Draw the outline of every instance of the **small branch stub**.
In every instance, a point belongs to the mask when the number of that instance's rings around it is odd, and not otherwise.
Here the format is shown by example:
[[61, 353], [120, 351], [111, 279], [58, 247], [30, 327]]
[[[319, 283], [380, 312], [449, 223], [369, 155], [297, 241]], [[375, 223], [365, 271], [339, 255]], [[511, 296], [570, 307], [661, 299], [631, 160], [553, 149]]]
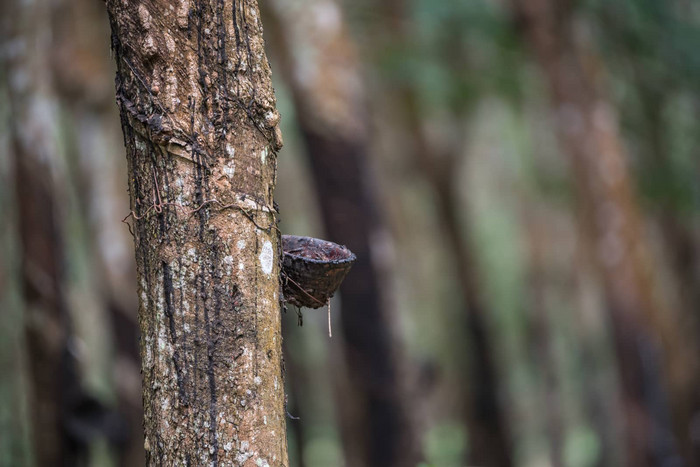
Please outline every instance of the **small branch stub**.
[[282, 235], [283, 261], [282, 267], [284, 299], [287, 302], [300, 307], [319, 308], [325, 305], [336, 291], [356, 260], [356, 256], [346, 247], [330, 242], [315, 238], [289, 235]]

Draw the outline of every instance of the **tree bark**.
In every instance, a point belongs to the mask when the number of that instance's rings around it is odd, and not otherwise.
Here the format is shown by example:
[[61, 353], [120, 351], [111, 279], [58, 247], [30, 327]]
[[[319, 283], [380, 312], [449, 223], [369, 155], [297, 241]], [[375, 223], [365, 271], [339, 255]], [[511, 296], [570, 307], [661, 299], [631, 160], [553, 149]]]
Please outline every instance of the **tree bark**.
[[126, 148], [137, 266], [145, 420], [145, 442], [147, 465], [288, 465], [287, 456], [281, 364], [279, 242], [273, 196], [276, 168], [276, 152], [282, 144], [256, 0], [178, 2], [175, 6], [166, 1], [108, 0], [113, 50], [118, 67], [116, 85]]
[[348, 246], [357, 256], [357, 260], [344, 282], [340, 298], [343, 351], [349, 387], [336, 386], [342, 436], [347, 464], [351, 466], [397, 466], [416, 465], [421, 459], [415, 422], [412, 418], [402, 372], [406, 367], [391, 312], [388, 283], [383, 284], [375, 240], [381, 237], [384, 229], [378, 201], [372, 192], [368, 167], [369, 133], [366, 125], [365, 92], [355, 47], [349, 35], [340, 5], [333, 1], [310, 0], [294, 5], [283, 2], [270, 2], [269, 14], [275, 25], [274, 48], [285, 80], [289, 85], [297, 114], [297, 121], [309, 159], [326, 234], [334, 241]]

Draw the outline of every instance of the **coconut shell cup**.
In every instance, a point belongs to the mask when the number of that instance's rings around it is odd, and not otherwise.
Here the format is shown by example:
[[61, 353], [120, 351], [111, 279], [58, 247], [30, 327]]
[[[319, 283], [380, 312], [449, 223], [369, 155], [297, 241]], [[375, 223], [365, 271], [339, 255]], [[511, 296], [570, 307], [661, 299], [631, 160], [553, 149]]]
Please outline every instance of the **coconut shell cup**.
[[282, 276], [284, 297], [285, 301], [299, 307], [318, 308], [324, 306], [336, 291], [356, 260], [356, 256], [344, 246], [316, 238], [288, 235], [282, 235], [282, 241], [283, 253]]

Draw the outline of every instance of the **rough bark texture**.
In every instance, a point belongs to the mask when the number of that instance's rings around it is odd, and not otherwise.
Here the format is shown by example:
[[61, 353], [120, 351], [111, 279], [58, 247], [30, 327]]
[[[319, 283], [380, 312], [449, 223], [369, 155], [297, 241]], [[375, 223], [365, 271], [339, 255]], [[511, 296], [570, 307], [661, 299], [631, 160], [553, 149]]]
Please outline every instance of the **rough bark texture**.
[[273, 192], [276, 168], [276, 152], [282, 144], [256, 0], [216, 1], [107, 1], [113, 32], [112, 45], [117, 64], [117, 99], [120, 107], [129, 168], [129, 183], [139, 285], [142, 371], [144, 380], [145, 444], [148, 465], [287, 465], [281, 358], [279, 255]]
[[[590, 249], [604, 280], [621, 376], [625, 422], [627, 465], [644, 466], [677, 461], [674, 442], [665, 420], [665, 390], [669, 389], [674, 402], [683, 406], [693, 393], [697, 362], [692, 353], [693, 344], [687, 337], [674, 310], [665, 306], [654, 279], [643, 227], [614, 110], [599, 87], [600, 69], [594, 57], [577, 39], [574, 33], [572, 7], [568, 2], [515, 0], [513, 5], [524, 33], [539, 63], [551, 94], [553, 112], [557, 118], [557, 133], [564, 149], [571, 158], [583, 220], [586, 224]], [[679, 434], [685, 438], [691, 425], [685, 421]], [[670, 382], [668, 389], [663, 387], [665, 380]]]
[[282, 1], [270, 2], [269, 14], [275, 24], [274, 49], [284, 77], [290, 88], [297, 113], [297, 120], [310, 162], [325, 230], [329, 240], [346, 245], [358, 258], [343, 283], [340, 299], [343, 349], [349, 386], [336, 385], [346, 463], [351, 466], [398, 466], [417, 465], [421, 456], [415, 421], [411, 416], [402, 376], [405, 365], [390, 309], [389, 288], [382, 280], [375, 241], [382, 236], [383, 225], [378, 202], [371, 189], [368, 171], [369, 136], [366, 124], [365, 93], [356, 52], [339, 5], [333, 1], [309, 0], [295, 4]]

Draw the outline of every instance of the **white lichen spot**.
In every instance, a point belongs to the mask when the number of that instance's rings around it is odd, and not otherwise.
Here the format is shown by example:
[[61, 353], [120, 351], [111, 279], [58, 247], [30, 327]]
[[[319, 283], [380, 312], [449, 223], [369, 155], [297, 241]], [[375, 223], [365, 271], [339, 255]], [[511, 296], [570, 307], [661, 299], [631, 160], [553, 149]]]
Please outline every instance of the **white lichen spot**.
[[254, 382], [256, 385], [260, 385], [262, 382], [262, 381], [261, 377], [257, 376], [254, 378]]
[[278, 381], [277, 377], [275, 377], [274, 382], [274, 387], [276, 391], [278, 388]]
[[142, 25], [146, 30], [150, 29], [151, 23], [151, 16], [148, 10], [144, 4], [140, 4], [138, 8], [138, 16], [140, 21]]
[[244, 266], [243, 262], [239, 262], [238, 268], [241, 272], [242, 271], [244, 270]]
[[152, 349], [150, 340], [147, 340], [145, 348], [146, 348], [146, 352], [145, 361], [146, 367], [150, 368], [153, 364], [153, 354], [151, 349]]
[[183, 28], [187, 28], [188, 24], [188, 20], [189, 6], [187, 0], [183, 0], [178, 4], [177, 17], [177, 22], [179, 27]]
[[176, 46], [175, 42], [171, 35], [170, 35], [166, 33], [165, 36], [165, 41], [166, 47], [169, 53], [171, 53], [171, 54], [175, 52]]
[[264, 115], [266, 125], [270, 128], [274, 127], [279, 123], [280, 117], [279, 113], [276, 111], [269, 111]]
[[237, 243], [237, 247], [240, 251], [241, 250], [245, 247], [245, 241], [243, 240], [239, 240]]
[[230, 255], [226, 255], [223, 260], [226, 265], [230, 266], [232, 265], [234, 260], [232, 256]]
[[263, 416], [264, 425], [267, 425], [267, 417], [265, 416]]
[[265, 274], [269, 276], [271, 275], [273, 266], [273, 257], [274, 257], [272, 245], [270, 241], [267, 239], [263, 245], [262, 250], [259, 257], [262, 269]]
[[235, 167], [232, 161], [230, 164], [225, 164], [223, 167], [223, 171], [226, 176], [230, 179], [232, 179], [235, 173]]
[[163, 351], [165, 349], [166, 345], [166, 343], [163, 337], [159, 336], [158, 340], [158, 344], [159, 350]]
[[228, 452], [231, 451], [232, 447], [232, 443], [229, 442], [224, 445], [224, 450]]
[[256, 466], [261, 467], [269, 467], [269, 465], [267, 461], [261, 458], [257, 458], [259, 459], [256, 459]]
[[263, 164], [265, 163], [268, 152], [268, 148], [264, 148], [261, 152], [261, 161]]
[[229, 143], [227, 143], [226, 146], [226, 152], [229, 157], [233, 158], [235, 153], [235, 148]]

